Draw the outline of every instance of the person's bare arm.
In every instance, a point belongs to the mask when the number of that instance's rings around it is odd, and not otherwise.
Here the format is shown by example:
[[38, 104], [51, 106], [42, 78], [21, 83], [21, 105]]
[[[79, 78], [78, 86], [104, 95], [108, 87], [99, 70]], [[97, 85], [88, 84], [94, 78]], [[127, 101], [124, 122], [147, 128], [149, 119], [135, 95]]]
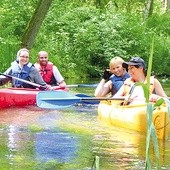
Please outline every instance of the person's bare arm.
[[103, 97], [107, 95], [110, 91], [111, 90], [112, 82], [111, 81], [105, 82], [105, 81], [103, 78], [98, 85], [95, 91], [95, 95], [94, 93], [95, 97]]
[[163, 89], [163, 88], [160, 82], [156, 79], [154, 79], [154, 83], [155, 91], [156, 94], [151, 94], [150, 97], [149, 101], [151, 102], [155, 102], [159, 99], [163, 97], [167, 97], [167, 96], [164, 90]]
[[163, 88], [160, 82], [156, 79], [154, 79], [154, 85], [156, 94], [162, 97], [167, 97], [166, 93], [165, 92], [163, 89]]

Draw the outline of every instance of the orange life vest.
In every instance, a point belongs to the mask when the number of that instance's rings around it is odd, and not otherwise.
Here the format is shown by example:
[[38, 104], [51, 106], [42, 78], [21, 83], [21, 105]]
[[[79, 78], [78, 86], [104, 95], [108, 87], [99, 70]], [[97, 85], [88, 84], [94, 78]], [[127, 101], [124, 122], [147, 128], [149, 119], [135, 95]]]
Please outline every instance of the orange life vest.
[[[126, 79], [126, 81], [124, 83], [124, 89], [123, 96], [125, 96], [129, 94], [132, 86], [135, 84], [134, 80], [131, 78], [130, 78]], [[150, 79], [150, 93], [151, 95], [154, 91], [154, 76], [151, 76]], [[147, 82], [146, 78], [144, 84], [148, 83]]]

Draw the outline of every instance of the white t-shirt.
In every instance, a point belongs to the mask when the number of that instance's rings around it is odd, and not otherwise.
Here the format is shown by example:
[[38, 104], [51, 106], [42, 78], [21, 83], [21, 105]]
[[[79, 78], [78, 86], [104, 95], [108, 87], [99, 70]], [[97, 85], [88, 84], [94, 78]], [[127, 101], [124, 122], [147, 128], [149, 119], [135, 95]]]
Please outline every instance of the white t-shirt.
[[55, 78], [58, 83], [61, 83], [64, 79], [56, 66], [53, 65], [53, 74]]

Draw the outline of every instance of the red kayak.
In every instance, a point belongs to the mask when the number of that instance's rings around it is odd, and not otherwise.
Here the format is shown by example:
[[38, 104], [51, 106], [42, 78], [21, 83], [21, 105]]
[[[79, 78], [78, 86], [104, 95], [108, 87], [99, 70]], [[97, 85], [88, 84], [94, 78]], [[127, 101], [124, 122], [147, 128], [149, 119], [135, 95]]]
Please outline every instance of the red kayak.
[[[37, 93], [41, 90], [36, 89], [20, 88], [3, 88], [1, 89], [0, 90], [0, 109], [2, 108], [6, 108], [12, 106], [20, 106], [31, 105], [35, 105], [36, 103], [36, 97]], [[67, 89], [62, 89], [59, 87], [55, 89], [57, 90], [61, 90], [68, 91]]]

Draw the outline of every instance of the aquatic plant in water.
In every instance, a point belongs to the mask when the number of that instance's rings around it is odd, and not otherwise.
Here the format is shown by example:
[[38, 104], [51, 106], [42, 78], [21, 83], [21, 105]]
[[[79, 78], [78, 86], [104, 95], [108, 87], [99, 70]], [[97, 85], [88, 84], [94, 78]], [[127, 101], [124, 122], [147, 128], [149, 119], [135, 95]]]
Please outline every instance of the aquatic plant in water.
[[156, 108], [160, 106], [164, 103], [166, 103], [167, 109], [169, 110], [167, 110], [170, 116], [170, 103], [168, 99], [164, 98], [159, 99], [155, 104], [153, 104], [149, 102], [150, 88], [150, 81], [152, 66], [153, 54], [154, 38], [151, 45], [151, 47], [149, 61], [147, 73], [147, 84], [140, 83], [136, 83], [135, 86], [142, 86], [146, 100], [147, 106], [146, 115], [147, 113], [147, 129], [146, 146], [146, 152], [145, 165], [145, 169], [150, 170], [152, 169], [150, 157], [150, 142], [152, 138], [154, 149], [154, 150], [156, 158], [156, 165], [157, 169], [160, 169], [160, 163], [158, 141], [156, 132], [154, 124], [152, 120], [152, 116], [153, 112]]

